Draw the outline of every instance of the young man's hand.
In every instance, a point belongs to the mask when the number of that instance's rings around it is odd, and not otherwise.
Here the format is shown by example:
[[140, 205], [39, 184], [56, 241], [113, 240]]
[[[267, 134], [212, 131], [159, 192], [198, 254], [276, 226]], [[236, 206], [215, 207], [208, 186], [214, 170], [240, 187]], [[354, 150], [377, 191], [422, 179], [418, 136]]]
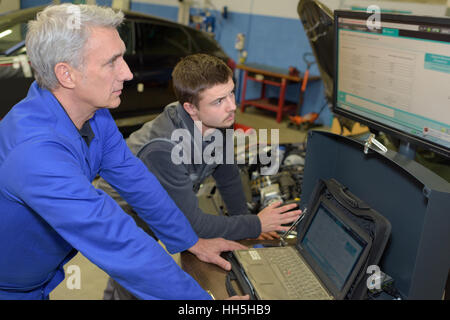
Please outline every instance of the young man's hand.
[[257, 240], [273, 240], [280, 239], [280, 236], [277, 232], [273, 231], [271, 232], [264, 232], [259, 235], [256, 239]]
[[220, 256], [221, 252], [243, 249], [247, 249], [247, 247], [240, 244], [239, 243], [221, 238], [205, 239], [199, 238], [198, 242], [187, 250], [195, 255], [196, 255], [198, 259], [204, 262], [216, 264], [223, 269], [227, 271], [231, 270], [231, 264]]
[[297, 207], [296, 203], [285, 205], [280, 207], [282, 202], [278, 201], [268, 206], [258, 213], [259, 218], [261, 223], [261, 232], [265, 233], [273, 231], [286, 231], [290, 228], [281, 225], [286, 224], [293, 222], [302, 214], [302, 210], [292, 210]]

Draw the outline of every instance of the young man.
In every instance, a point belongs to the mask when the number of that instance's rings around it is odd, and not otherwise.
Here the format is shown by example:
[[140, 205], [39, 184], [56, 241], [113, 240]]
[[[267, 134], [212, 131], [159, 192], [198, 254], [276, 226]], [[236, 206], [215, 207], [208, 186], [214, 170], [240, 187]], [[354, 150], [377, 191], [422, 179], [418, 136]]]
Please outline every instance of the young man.
[[[234, 85], [230, 68], [220, 59], [204, 54], [196, 54], [184, 58], [176, 66], [172, 74], [175, 94], [178, 101], [167, 106], [161, 115], [146, 124], [127, 139], [127, 144], [133, 153], [139, 157], [160, 182], [190, 222], [198, 237], [210, 238], [219, 237], [234, 240], [260, 237], [265, 238], [278, 237], [274, 231], [288, 230], [281, 225], [294, 221], [302, 212], [298, 210], [286, 212], [295, 208], [296, 204], [279, 207], [280, 203], [276, 203], [264, 209], [257, 215], [249, 214], [237, 165], [233, 163], [226, 163], [227, 152], [235, 152], [226, 149], [226, 141], [222, 144], [209, 138], [214, 134], [218, 137], [226, 137], [225, 129], [233, 126], [236, 106], [234, 92]], [[196, 191], [203, 180], [212, 175], [228, 210], [229, 216], [220, 216], [204, 213], [199, 207]], [[133, 297], [111, 279], [105, 292], [105, 299], [132, 299]], [[101, 179], [98, 186], [103, 189], [119, 202], [124, 209], [133, 215], [126, 203]], [[216, 161], [196, 158], [196, 152], [203, 157], [203, 151], [213, 146], [219, 146], [216, 151], [223, 155], [215, 157]], [[182, 135], [182, 143], [173, 140], [172, 137]], [[177, 158], [179, 151], [184, 154], [182, 163]], [[176, 149], [181, 145], [185, 146], [183, 150]], [[138, 220], [138, 225], [144, 225]], [[218, 131], [223, 132], [217, 136]]]
[[[0, 123], [0, 299], [47, 299], [50, 293], [64, 278], [63, 265], [79, 251], [140, 299], [210, 299], [209, 295], [188, 275], [184, 273], [162, 247], [136, 225], [108, 195], [92, 186], [91, 182], [99, 174], [115, 187], [164, 243], [170, 252], [190, 251], [204, 261], [213, 262], [229, 270], [230, 264], [219, 256], [222, 251], [243, 248], [239, 244], [222, 239], [199, 239], [182, 213], [147, 168], [128, 149], [108, 110], [119, 106], [123, 82], [131, 79], [132, 75], [123, 58], [125, 47], [116, 29], [123, 19], [123, 14], [95, 6], [62, 4], [48, 7], [30, 22], [26, 40], [27, 50], [36, 78], [26, 98], [13, 107]], [[77, 21], [76, 26], [68, 21]]]

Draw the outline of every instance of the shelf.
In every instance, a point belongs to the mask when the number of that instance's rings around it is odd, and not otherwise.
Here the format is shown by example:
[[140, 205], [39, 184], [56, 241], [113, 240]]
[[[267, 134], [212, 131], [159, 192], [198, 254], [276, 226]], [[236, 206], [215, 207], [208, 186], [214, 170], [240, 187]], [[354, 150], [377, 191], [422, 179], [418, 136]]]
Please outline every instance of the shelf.
[[[255, 107], [271, 111], [278, 112], [279, 108], [279, 106], [268, 101], [270, 100], [266, 98], [265, 99], [261, 99], [245, 100], [241, 101], [241, 109], [244, 105], [244, 107], [249, 106], [255, 106]], [[282, 110], [284, 112], [290, 111], [294, 111], [297, 107], [297, 105], [293, 104], [289, 104], [287, 105], [283, 105]]]
[[[243, 88], [241, 102], [241, 111], [244, 112], [247, 105], [251, 105], [260, 108], [276, 112], [276, 121], [280, 123], [285, 112], [289, 112], [296, 111], [298, 105], [290, 104], [285, 106], [285, 95], [287, 86], [292, 83], [303, 84], [303, 77], [290, 74], [287, 70], [279, 68], [252, 63], [254, 64], [240, 64], [236, 67], [244, 71]], [[247, 81], [251, 81], [261, 83], [261, 90], [260, 99], [245, 100]], [[277, 103], [272, 103], [265, 97], [266, 89], [266, 84], [280, 88], [279, 98]], [[308, 77], [308, 82], [320, 79], [319, 77]]]

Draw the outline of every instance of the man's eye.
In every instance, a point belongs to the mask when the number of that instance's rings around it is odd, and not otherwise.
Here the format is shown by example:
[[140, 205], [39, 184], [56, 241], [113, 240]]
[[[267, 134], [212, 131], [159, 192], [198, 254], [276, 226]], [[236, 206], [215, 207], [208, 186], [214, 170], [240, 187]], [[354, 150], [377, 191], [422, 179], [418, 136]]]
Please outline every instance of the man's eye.
[[109, 61], [108, 64], [110, 66], [115, 66], [116, 62], [118, 59], [113, 59]]

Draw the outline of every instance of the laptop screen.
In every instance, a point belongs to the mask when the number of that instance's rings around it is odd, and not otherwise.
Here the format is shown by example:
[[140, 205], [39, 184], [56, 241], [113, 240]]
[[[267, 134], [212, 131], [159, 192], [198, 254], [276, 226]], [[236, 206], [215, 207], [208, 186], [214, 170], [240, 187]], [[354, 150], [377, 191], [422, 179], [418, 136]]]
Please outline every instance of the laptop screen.
[[316, 213], [301, 241], [301, 245], [304, 249], [314, 259], [316, 263], [340, 291], [342, 289], [359, 260], [359, 258], [367, 245], [367, 242], [359, 236], [348, 226], [337, 217], [331, 213], [329, 209], [321, 203], [318, 208]]

